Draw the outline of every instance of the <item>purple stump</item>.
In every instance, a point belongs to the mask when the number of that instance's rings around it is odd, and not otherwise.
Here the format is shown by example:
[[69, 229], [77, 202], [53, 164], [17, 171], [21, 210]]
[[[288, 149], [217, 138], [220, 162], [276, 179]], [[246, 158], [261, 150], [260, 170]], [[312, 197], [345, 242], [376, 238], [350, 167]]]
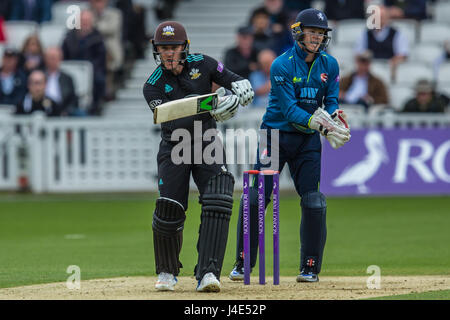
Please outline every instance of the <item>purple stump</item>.
[[273, 285], [279, 285], [280, 278], [279, 253], [279, 174], [276, 172], [273, 176]]
[[249, 286], [250, 282], [250, 234], [249, 211], [249, 173], [244, 171], [243, 180], [243, 221], [244, 253], [244, 284]]
[[258, 176], [258, 218], [259, 250], [259, 284], [265, 284], [265, 193], [264, 182], [265, 175], [261, 171]]

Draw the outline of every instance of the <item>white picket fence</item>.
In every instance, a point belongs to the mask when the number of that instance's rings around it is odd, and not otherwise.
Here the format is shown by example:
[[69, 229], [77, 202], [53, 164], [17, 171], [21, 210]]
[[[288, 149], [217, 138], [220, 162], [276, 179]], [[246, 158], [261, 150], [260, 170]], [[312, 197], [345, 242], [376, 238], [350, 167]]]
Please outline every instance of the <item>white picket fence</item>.
[[[55, 192], [102, 192], [157, 191], [157, 170], [156, 159], [160, 138], [159, 127], [154, 125], [149, 118], [136, 117], [105, 119], [75, 118], [58, 119], [46, 118], [38, 113], [31, 116], [0, 116], [0, 190], [14, 190], [19, 188], [19, 178], [24, 175], [28, 177], [31, 190], [36, 193]], [[352, 128], [375, 127], [389, 128], [394, 127], [443, 127], [450, 128], [450, 114], [426, 115], [413, 115], [383, 114], [370, 116], [355, 113], [350, 116]], [[226, 159], [236, 164], [229, 164], [228, 168], [235, 176], [237, 190], [242, 186], [242, 172], [253, 167], [248, 161], [255, 158], [256, 149], [246, 139], [235, 139], [234, 144], [225, 140], [226, 155], [229, 152], [242, 158]], [[227, 129], [259, 129], [263, 110], [243, 109], [238, 116], [231, 120], [219, 125], [219, 129], [225, 138]], [[285, 170], [280, 178], [281, 189], [294, 189], [289, 175], [289, 170]], [[195, 185], [191, 181], [191, 189], [196, 190]], [[22, 151], [26, 151], [26, 156], [21, 156]]]

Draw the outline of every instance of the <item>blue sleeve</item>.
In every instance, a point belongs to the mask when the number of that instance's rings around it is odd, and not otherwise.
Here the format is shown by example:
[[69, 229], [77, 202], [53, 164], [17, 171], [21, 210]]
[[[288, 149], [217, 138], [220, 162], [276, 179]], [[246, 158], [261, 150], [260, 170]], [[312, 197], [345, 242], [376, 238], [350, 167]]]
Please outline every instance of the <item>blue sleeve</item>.
[[[330, 62], [330, 66], [327, 89], [325, 93], [324, 102], [324, 109], [330, 114], [336, 111], [339, 107], [338, 103], [339, 91], [339, 67], [337, 61], [333, 58]], [[332, 57], [328, 57], [329, 60]]]
[[279, 61], [283, 60], [277, 59], [272, 65], [270, 75], [271, 87], [278, 100], [278, 105], [284, 117], [288, 122], [300, 124], [307, 127], [311, 115], [300, 107], [298, 106], [296, 97], [295, 96], [295, 91], [293, 81], [286, 67]]

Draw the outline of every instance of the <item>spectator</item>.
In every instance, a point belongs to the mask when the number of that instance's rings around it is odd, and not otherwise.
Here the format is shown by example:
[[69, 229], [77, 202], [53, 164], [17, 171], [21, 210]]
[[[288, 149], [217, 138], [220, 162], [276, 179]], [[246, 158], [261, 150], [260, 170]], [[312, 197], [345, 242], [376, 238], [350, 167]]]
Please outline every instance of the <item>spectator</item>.
[[402, 112], [415, 112], [436, 113], [440, 113], [445, 112], [446, 108], [449, 103], [449, 98], [444, 95], [436, 93], [431, 82], [425, 79], [420, 79], [417, 83], [415, 87], [416, 96], [407, 102], [404, 106]]
[[33, 71], [38, 69], [43, 70], [45, 66], [44, 64], [43, 51], [41, 43], [38, 35], [35, 34], [28, 37], [25, 41], [22, 49], [20, 58], [19, 63], [19, 67], [25, 72], [27, 76]]
[[12, 5], [12, 0], [1, 0], [0, 3], [0, 17], [3, 17], [4, 20], [8, 20], [9, 19]]
[[268, 103], [268, 97], [271, 89], [270, 72], [271, 66], [276, 57], [276, 53], [269, 49], [263, 49], [258, 55], [258, 62], [259, 68], [255, 71], [250, 74], [249, 80], [251, 83], [255, 93], [254, 101], [253, 102], [253, 106], [258, 107], [267, 107]]
[[95, 27], [102, 34], [106, 50], [106, 62], [107, 66], [106, 83], [106, 95], [108, 100], [113, 98], [115, 90], [115, 75], [123, 65], [124, 57], [124, 49], [122, 43], [122, 14], [120, 10], [112, 7], [107, 7], [109, 0], [90, 0], [91, 10], [93, 12], [95, 19]]
[[237, 44], [236, 46], [227, 50], [225, 54], [225, 58], [224, 63], [226, 68], [239, 75], [246, 79], [248, 79], [251, 72], [257, 69], [257, 54], [255, 49], [253, 46], [253, 33], [251, 27], [239, 27], [236, 38]]
[[292, 15], [293, 19], [295, 19], [295, 18], [299, 12], [305, 9], [307, 9], [312, 7], [311, 2], [312, 4], [312, 0], [284, 0], [284, 10]]
[[158, 20], [168, 20], [173, 18], [174, 14], [173, 14], [176, 7], [179, 1], [180, 0], [156, 0], [156, 3], [154, 8], [156, 16]]
[[5, 48], [3, 55], [2, 67], [0, 69], [0, 104], [7, 104], [16, 105], [25, 94], [27, 90], [26, 83], [27, 80], [25, 74], [18, 68], [19, 52], [12, 48]]
[[369, 50], [355, 56], [356, 70], [348, 75], [344, 76], [340, 81], [340, 102], [348, 104], [359, 104], [364, 106], [367, 112], [371, 105], [376, 104], [388, 104], [388, 96], [387, 89], [384, 83], [370, 72], [370, 67], [372, 56], [372, 54]]
[[128, 60], [131, 54], [131, 60], [136, 59], [145, 59], [145, 49], [148, 42], [146, 31], [146, 9], [142, 6], [137, 4], [133, 6], [132, 0], [119, 0], [116, 2], [116, 6], [122, 13], [123, 22], [122, 25], [122, 38], [125, 44], [126, 43], [130, 45], [125, 47], [125, 59]]
[[250, 20], [250, 24], [253, 29], [253, 46], [258, 53], [262, 50], [267, 48], [271, 48], [273, 45], [273, 41], [272, 32], [270, 28], [270, 16], [267, 10], [264, 7], [255, 9], [252, 13]]
[[18, 20], [33, 21], [39, 23], [39, 24], [46, 21], [50, 21], [52, 19], [51, 14], [52, 0], [14, 0], [12, 3], [10, 18], [10, 20]]
[[385, 59], [389, 61], [391, 72], [391, 76], [392, 80], [395, 80], [395, 76], [396, 68], [398, 65], [406, 60], [409, 54], [409, 45], [407, 37], [400, 31], [390, 25], [390, 19], [389, 12], [386, 7], [380, 6], [380, 29], [373, 29], [365, 30], [356, 44], [356, 54], [361, 53], [368, 49], [371, 50], [375, 59]]
[[25, 96], [17, 105], [15, 114], [30, 114], [36, 111], [42, 111], [48, 116], [59, 116], [60, 112], [57, 104], [50, 98], [45, 94], [46, 82], [46, 77], [43, 71], [39, 70], [34, 70], [30, 75], [28, 79], [28, 88], [29, 92]]
[[58, 47], [50, 47], [45, 52], [45, 71], [47, 79], [47, 83], [45, 92], [48, 97], [58, 104], [62, 116], [80, 116], [85, 115], [84, 111], [79, 109], [78, 102], [78, 98], [76, 94], [73, 80], [71, 76], [60, 70], [60, 65], [63, 57], [62, 54], [62, 50]]
[[445, 63], [450, 61], [450, 38], [448, 38], [448, 39], [444, 41], [442, 54], [433, 62], [433, 69], [435, 80], [435, 81], [439, 81], [438, 80], [440, 69], [441, 63]]
[[94, 17], [91, 11], [87, 10], [82, 10], [80, 17], [80, 30], [75, 29], [68, 32], [63, 42], [63, 55], [65, 60], [85, 60], [91, 62], [93, 66], [93, 103], [88, 112], [93, 115], [99, 115], [101, 111], [101, 104], [105, 91], [106, 67], [106, 51], [102, 36], [94, 26]]
[[388, 9], [390, 13], [391, 19], [409, 19], [422, 20], [427, 19], [427, 0], [384, 0], [384, 3]]
[[325, 8], [324, 12], [328, 19], [338, 21], [346, 19], [365, 19], [365, 10], [364, 1], [358, 0], [325, 0]]
[[270, 23], [270, 27], [273, 41], [271, 49], [273, 49], [277, 56], [283, 53], [288, 49], [292, 47], [293, 43], [293, 39], [291, 31], [289, 22], [291, 21], [290, 16], [285, 10], [283, 6], [283, 0], [265, 0], [263, 8], [269, 13]]

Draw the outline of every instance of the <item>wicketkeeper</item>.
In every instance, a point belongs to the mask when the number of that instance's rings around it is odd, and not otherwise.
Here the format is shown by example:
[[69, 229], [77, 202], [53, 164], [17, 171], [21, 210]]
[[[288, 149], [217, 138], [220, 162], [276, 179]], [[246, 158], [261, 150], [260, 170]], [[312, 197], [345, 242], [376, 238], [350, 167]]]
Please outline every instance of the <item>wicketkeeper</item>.
[[[297, 282], [316, 282], [321, 269], [323, 253], [327, 235], [326, 222], [326, 198], [320, 191], [321, 155], [321, 144], [320, 135], [324, 136], [333, 148], [339, 148], [350, 140], [350, 132], [343, 111], [338, 109], [339, 77], [339, 68], [336, 59], [324, 51], [330, 40], [328, 23], [324, 13], [315, 9], [307, 9], [300, 12], [291, 28], [295, 42], [293, 47], [275, 60], [271, 68], [271, 89], [268, 106], [260, 129], [267, 129], [267, 147], [258, 146], [258, 158], [254, 169], [259, 170], [269, 167], [274, 170], [282, 171], [287, 163], [297, 192], [301, 198], [300, 205], [302, 214], [300, 228], [300, 273], [297, 278]], [[251, 267], [255, 267], [258, 244], [258, 210], [257, 185], [254, 181], [250, 191], [250, 255]], [[238, 222], [236, 264], [229, 277], [233, 280], [244, 280], [243, 257], [242, 200]], [[270, 201], [272, 176], [268, 174], [265, 178], [265, 202], [267, 206]], [[274, 168], [271, 163], [263, 166], [259, 159], [267, 155], [273, 159], [278, 154], [278, 167]], [[279, 129], [279, 142], [276, 151], [271, 145], [271, 132], [275, 129]]]
[[[191, 173], [200, 194], [199, 201], [202, 207], [200, 228], [197, 246], [198, 260], [194, 273], [198, 282], [197, 291], [220, 291], [220, 276], [227, 242], [229, 222], [232, 210], [234, 178], [227, 170], [225, 162], [208, 164], [203, 161], [197, 165], [194, 160], [194, 121], [201, 123], [202, 131], [216, 127], [216, 121], [226, 121], [236, 114], [239, 104], [244, 106], [252, 102], [254, 94], [249, 81], [227, 70], [222, 63], [206, 55], [189, 53], [189, 42], [185, 29], [180, 23], [173, 21], [165, 21], [158, 26], [152, 41], [154, 58], [159, 65], [144, 84], [143, 92], [146, 100], [152, 110], [160, 104], [193, 95], [211, 94], [212, 82], [232, 91], [232, 95], [225, 96], [225, 89], [221, 88], [217, 91], [220, 97], [217, 109], [204, 113], [167, 122], [161, 124], [161, 142], [157, 157], [158, 171], [158, 185], [160, 196], [157, 200], [152, 222], [156, 271], [158, 278], [156, 285], [156, 290], [173, 290], [181, 267], [179, 256], [183, 240], [183, 228], [188, 206], [189, 186]], [[191, 163], [176, 164], [171, 160], [172, 148], [179, 142], [171, 140], [172, 132], [177, 129], [186, 129], [192, 138], [191, 145]], [[211, 142], [205, 142], [201, 138], [202, 151]]]

